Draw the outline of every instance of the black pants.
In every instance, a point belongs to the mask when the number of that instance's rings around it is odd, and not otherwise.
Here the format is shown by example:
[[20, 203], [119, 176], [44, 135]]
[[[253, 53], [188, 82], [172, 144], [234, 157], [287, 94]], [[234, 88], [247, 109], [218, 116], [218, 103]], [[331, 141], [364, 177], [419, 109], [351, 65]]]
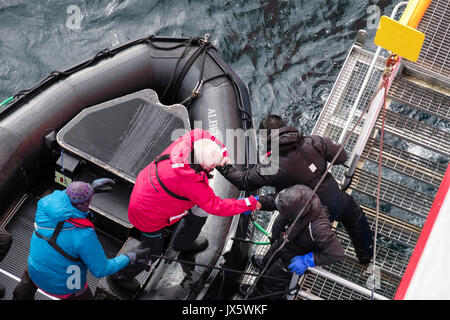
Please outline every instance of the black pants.
[[[13, 300], [34, 300], [35, 294], [38, 289], [29, 276], [28, 272], [29, 271], [25, 270], [22, 275], [20, 283], [16, 286], [13, 292]], [[88, 285], [87, 288], [83, 289], [78, 292], [73, 294], [63, 300], [93, 300], [94, 298]]]
[[[298, 254], [286, 248], [283, 248], [273, 257], [265, 271], [261, 276], [249, 297], [253, 299], [270, 300], [280, 300], [285, 299], [289, 289], [289, 287], [293, 274], [288, 268], [291, 260]], [[262, 261], [261, 271], [267, 264], [270, 258], [281, 243], [281, 241], [276, 241], [270, 248], [264, 257]]]
[[370, 262], [373, 255], [373, 240], [371, 231], [365, 215], [361, 208], [349, 194], [340, 190], [336, 181], [330, 178], [325, 181], [327, 182], [316, 191], [323, 205], [327, 207], [329, 214], [330, 221], [341, 221], [348, 234], [355, 250], [355, 252], [360, 263], [367, 264]]
[[172, 238], [171, 245], [174, 250], [179, 251], [184, 251], [190, 249], [200, 233], [202, 228], [206, 221], [208, 217], [199, 217], [194, 214], [190, 213], [183, 217], [178, 225]]
[[357, 258], [361, 264], [369, 264], [373, 256], [373, 237], [366, 216], [362, 209], [354, 200], [351, 196], [346, 193], [341, 191], [343, 200], [342, 199], [343, 208], [337, 220], [341, 222], [349, 235], [356, 253]]

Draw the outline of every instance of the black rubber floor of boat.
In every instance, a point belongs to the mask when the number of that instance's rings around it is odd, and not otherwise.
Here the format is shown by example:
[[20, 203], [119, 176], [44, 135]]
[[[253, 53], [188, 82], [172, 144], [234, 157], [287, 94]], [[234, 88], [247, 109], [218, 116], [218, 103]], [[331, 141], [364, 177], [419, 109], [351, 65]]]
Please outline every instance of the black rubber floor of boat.
[[[10, 250], [2, 262], [0, 262], [0, 268], [20, 278], [27, 265], [30, 241], [33, 231], [33, 226], [36, 207], [41, 195], [31, 194], [4, 228], [13, 235], [13, 242]], [[115, 238], [97, 229], [97, 235], [104, 249], [105, 253], [108, 258], [112, 258], [116, 256], [123, 243]], [[2, 274], [0, 282], [6, 286], [7, 296], [3, 299], [10, 299], [13, 290], [17, 283], [16, 281]], [[94, 292], [99, 280], [88, 272], [88, 281], [91, 291]], [[46, 297], [37, 294], [36, 299]], [[4, 281], [4, 277], [9, 279]]]

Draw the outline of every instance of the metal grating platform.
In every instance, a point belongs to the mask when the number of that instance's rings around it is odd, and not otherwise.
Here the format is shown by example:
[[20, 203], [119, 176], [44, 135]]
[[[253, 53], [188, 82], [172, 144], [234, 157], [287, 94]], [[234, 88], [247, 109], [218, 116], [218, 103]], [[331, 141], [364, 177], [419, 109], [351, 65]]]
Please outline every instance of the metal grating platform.
[[302, 289], [309, 293], [313, 295], [318, 296], [326, 300], [369, 300], [369, 297], [363, 295], [334, 281], [320, 276], [315, 274], [308, 274], [301, 278], [300, 285]]
[[[447, 157], [450, 157], [450, 151], [449, 147], [450, 143], [450, 133], [439, 129], [434, 126], [427, 125], [422, 122], [412, 119], [394, 112], [390, 110], [386, 110], [385, 131], [404, 140], [412, 142], [418, 145], [439, 153]], [[381, 128], [381, 113], [377, 120], [376, 127]]]
[[398, 102], [403, 104], [425, 112], [448, 121], [450, 120], [450, 97], [444, 94], [418, 84], [401, 77], [394, 78], [394, 80], [388, 93], [388, 97]]
[[[446, 122], [450, 120], [449, 77], [449, 50], [450, 2], [446, 0], [433, 0], [418, 28], [425, 33], [426, 39], [419, 59], [415, 64], [405, 59], [388, 93], [386, 127], [390, 142], [384, 143], [382, 163], [384, 168], [381, 179], [381, 191], [382, 211], [378, 215], [376, 266], [380, 268], [381, 281], [375, 292], [388, 298], [393, 298], [420, 234], [422, 228], [413, 224], [424, 220], [427, 216], [433, 201], [433, 196], [414, 189], [416, 184], [432, 193], [440, 184], [447, 166], [445, 159], [450, 159], [450, 134], [444, 127], [429, 124]], [[341, 224], [336, 224], [335, 231], [345, 249], [346, 258], [343, 262], [321, 268], [329, 273], [314, 272], [315, 267], [300, 278], [301, 292], [296, 298], [340, 300], [344, 299], [359, 300], [370, 298], [362, 288], [367, 288], [368, 274], [358, 262], [347, 233]], [[344, 126], [374, 54], [354, 45], [351, 49], [335, 82], [312, 133], [330, 138], [336, 141], [341, 138]], [[375, 138], [381, 126], [381, 114], [373, 128], [368, 128], [361, 142], [366, 143], [359, 158], [350, 188], [360, 199], [375, 204], [378, 175], [368, 171], [379, 159], [379, 141]], [[351, 129], [377, 87], [384, 59], [380, 57], [352, 120]], [[396, 101], [405, 106], [411, 107], [432, 117], [427, 123], [404, 116], [389, 109], [390, 101]], [[366, 119], [364, 115], [361, 125], [356, 128], [345, 149], [351, 156]], [[376, 211], [369, 205], [361, 205], [367, 217], [371, 230], [375, 229]], [[346, 167], [334, 166], [330, 171], [338, 181], [342, 180]], [[430, 153], [440, 153], [439, 161], [426, 157]], [[399, 182], [392, 181], [393, 177], [412, 186], [408, 187]], [[256, 253], [265, 253], [266, 249], [258, 247]], [[250, 266], [247, 272], [258, 272]], [[252, 283], [252, 277], [243, 280]], [[421, 150], [422, 154], [415, 154], [416, 150]]]
[[[376, 257], [377, 255], [376, 265], [382, 267], [383, 272], [387, 273], [391, 275], [400, 279], [402, 275], [406, 268], [407, 264], [409, 260], [409, 256], [399, 251], [394, 250], [385, 246], [380, 243], [377, 243], [377, 248]], [[355, 261], [357, 261], [356, 255], [350, 240], [344, 228], [340, 224], [339, 227], [335, 229], [337, 236], [341, 243], [344, 248], [345, 256]]]
[[[374, 54], [362, 49], [358, 46], [354, 45], [351, 49], [334, 85], [311, 134], [323, 136], [338, 141], [349, 116], [357, 95], [360, 89]], [[366, 107], [378, 87], [384, 64], [383, 58], [380, 57], [377, 62], [359, 103], [354, 115], [353, 121], [349, 128], [353, 128], [354, 124], [361, 115], [362, 110]], [[365, 121], [363, 121], [356, 128], [345, 146], [347, 153], [351, 155]], [[345, 170], [344, 166], [335, 166], [330, 170], [338, 182], [343, 178]]]
[[[421, 192], [411, 189], [382, 177], [381, 180], [380, 201], [381, 200], [424, 218], [427, 216], [433, 201], [433, 198]], [[378, 176], [369, 172], [360, 169], [356, 169], [350, 188], [358, 191], [373, 197], [376, 197], [377, 182]]]
[[[329, 96], [324, 106], [316, 125], [312, 131], [312, 134], [326, 136], [338, 140], [349, 115], [357, 94], [360, 89], [373, 55], [357, 46], [353, 46], [341, 70]], [[363, 94], [357, 111], [354, 117], [359, 117], [363, 108], [368, 104], [378, 86], [381, 74], [384, 68], [383, 59], [380, 58]], [[352, 138], [349, 143], [350, 147], [354, 139]], [[359, 126], [356, 133], [362, 128]]]
[[[441, 181], [444, 175], [446, 168], [446, 166], [418, 156], [407, 151], [388, 144], [384, 142], [383, 146], [382, 165], [386, 167], [408, 176], [433, 185], [439, 187]], [[361, 157], [376, 163], [378, 163], [379, 159], [380, 144], [379, 140], [372, 138], [368, 140], [368, 141]]]
[[[418, 227], [379, 211], [378, 232], [379, 234], [407, 247], [414, 248], [420, 234], [421, 229]], [[375, 222], [376, 210], [366, 206], [361, 205], [361, 207], [365, 213], [371, 230], [375, 230]]]
[[432, 0], [417, 29], [425, 34], [425, 39], [417, 62], [413, 63], [407, 61], [406, 65], [412, 69], [428, 74], [436, 78], [440, 78], [450, 85], [450, 13], [450, 1], [446, 0]]
[[[370, 273], [364, 267], [348, 258], [345, 258], [341, 263], [333, 264], [335, 265], [324, 266], [324, 270], [325, 269], [335, 274], [340, 277], [347, 279], [363, 287], [367, 287], [367, 284]], [[387, 297], [391, 298], [395, 293], [396, 288], [399, 283], [399, 279], [381, 271], [379, 287], [375, 289], [375, 292]]]

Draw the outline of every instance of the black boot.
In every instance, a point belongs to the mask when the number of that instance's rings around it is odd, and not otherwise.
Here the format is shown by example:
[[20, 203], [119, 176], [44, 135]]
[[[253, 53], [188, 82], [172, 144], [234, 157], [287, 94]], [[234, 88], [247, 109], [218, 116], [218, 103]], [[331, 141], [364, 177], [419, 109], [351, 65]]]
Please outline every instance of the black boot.
[[140, 289], [140, 284], [135, 278], [131, 278], [121, 275], [118, 273], [111, 275], [111, 278], [118, 287], [123, 290], [131, 294], [136, 294]]
[[175, 251], [186, 252], [198, 252], [202, 251], [206, 249], [208, 245], [208, 241], [204, 238], [199, 236], [202, 228], [206, 221], [207, 217], [200, 217], [190, 213], [182, 218], [172, 238], [171, 246]]
[[243, 297], [247, 296], [250, 292], [251, 284], [241, 284], [239, 287], [239, 292]]
[[131, 265], [126, 267], [120, 271], [110, 276], [110, 277], [118, 287], [131, 294], [137, 293], [140, 289], [140, 284], [135, 277], [146, 268], [142, 265]]
[[[238, 289], [240, 294], [243, 298], [246, 297], [250, 299], [255, 298], [256, 298], [262, 294], [257, 290], [257, 285], [245, 284], [241, 284]], [[251, 292], [250, 290], [251, 288]]]
[[253, 266], [254, 267], [259, 270], [261, 270], [263, 266], [263, 260], [264, 256], [260, 254], [253, 254], [251, 258], [251, 262]]
[[203, 237], [200, 237], [194, 241], [191, 245], [186, 247], [181, 250], [180, 251], [184, 253], [194, 253], [203, 251], [207, 248], [209, 244], [207, 239]]

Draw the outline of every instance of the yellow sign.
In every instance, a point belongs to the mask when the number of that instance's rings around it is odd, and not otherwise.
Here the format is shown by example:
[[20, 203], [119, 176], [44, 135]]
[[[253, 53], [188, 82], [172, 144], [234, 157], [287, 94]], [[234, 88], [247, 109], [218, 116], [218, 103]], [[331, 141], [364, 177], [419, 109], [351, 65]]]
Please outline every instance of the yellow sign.
[[374, 42], [377, 45], [402, 57], [411, 61], [417, 61], [423, 43], [425, 38], [425, 34], [413, 28], [392, 19], [386, 16], [382, 16], [380, 20], [380, 24], [375, 37]]

